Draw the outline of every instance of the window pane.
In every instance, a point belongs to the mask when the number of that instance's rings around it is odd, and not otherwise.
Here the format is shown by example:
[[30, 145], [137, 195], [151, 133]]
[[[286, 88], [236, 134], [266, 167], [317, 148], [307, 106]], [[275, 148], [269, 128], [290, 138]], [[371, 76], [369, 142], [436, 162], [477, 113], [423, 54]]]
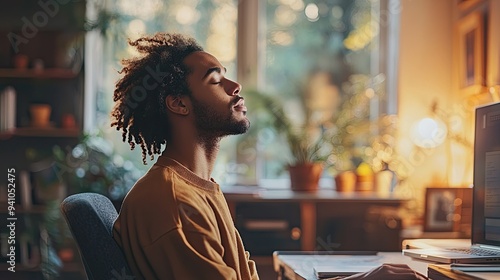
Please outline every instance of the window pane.
[[[319, 1], [297, 0], [266, 0], [264, 20], [261, 20], [261, 30], [265, 30], [266, 50], [264, 83], [260, 87], [264, 92], [280, 98], [285, 103], [286, 113], [291, 116], [292, 121], [300, 125], [307, 123], [318, 126], [323, 125], [338, 113], [343, 103], [349, 100], [354, 91], [358, 92], [363, 89], [357, 88], [357, 83], [370, 83], [372, 56], [378, 50], [378, 19], [373, 18], [372, 7], [378, 1], [356, 0], [327, 0]], [[286, 172], [280, 172], [289, 159], [283, 156], [288, 152], [286, 141], [268, 130], [263, 130], [259, 137], [259, 168], [263, 178], [287, 177]], [[360, 139], [356, 139], [357, 146], [367, 145]], [[362, 159], [353, 158], [354, 164]], [[325, 172], [325, 176], [332, 176], [330, 172]], [[366, 118], [374, 118], [373, 114]]]

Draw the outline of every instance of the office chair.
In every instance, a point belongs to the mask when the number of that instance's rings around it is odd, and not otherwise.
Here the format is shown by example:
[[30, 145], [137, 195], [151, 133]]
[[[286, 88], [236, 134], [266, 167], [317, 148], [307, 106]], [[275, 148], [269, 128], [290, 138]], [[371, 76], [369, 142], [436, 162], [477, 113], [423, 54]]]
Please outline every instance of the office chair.
[[112, 237], [112, 232], [113, 224], [117, 217], [118, 213], [109, 199], [102, 195], [95, 193], [81, 193], [68, 196], [61, 204], [61, 210], [78, 246], [88, 279], [109, 280], [117, 280], [124, 279], [131, 280], [135, 279], [127, 263], [124, 255], [121, 249]]

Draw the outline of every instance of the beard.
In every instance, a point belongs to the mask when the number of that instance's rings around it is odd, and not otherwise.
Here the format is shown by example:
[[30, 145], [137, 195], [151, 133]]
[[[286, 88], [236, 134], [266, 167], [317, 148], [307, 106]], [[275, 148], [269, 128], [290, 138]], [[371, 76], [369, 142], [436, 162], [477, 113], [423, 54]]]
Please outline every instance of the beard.
[[246, 118], [239, 120], [236, 119], [231, 108], [228, 108], [227, 113], [218, 112], [209, 105], [192, 98], [191, 99], [195, 116], [195, 124], [199, 132], [201, 137], [213, 137], [218, 138], [230, 135], [238, 135], [247, 132], [250, 126], [250, 121]]

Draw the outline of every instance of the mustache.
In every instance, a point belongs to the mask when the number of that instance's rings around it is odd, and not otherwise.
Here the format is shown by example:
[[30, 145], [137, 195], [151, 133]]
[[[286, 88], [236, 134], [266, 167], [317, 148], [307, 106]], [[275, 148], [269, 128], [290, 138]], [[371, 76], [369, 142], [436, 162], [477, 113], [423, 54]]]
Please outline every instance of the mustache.
[[240, 96], [236, 97], [231, 103], [232, 106], [235, 106], [240, 100], [244, 100], [244, 98]]

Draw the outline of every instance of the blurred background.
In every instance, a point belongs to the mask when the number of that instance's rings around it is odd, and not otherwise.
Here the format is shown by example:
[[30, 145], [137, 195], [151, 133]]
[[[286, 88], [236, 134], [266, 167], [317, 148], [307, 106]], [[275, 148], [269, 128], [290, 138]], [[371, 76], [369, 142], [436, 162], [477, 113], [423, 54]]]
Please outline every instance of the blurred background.
[[[213, 177], [223, 188], [237, 226], [250, 252], [254, 252], [264, 279], [272, 279], [271, 254], [273, 250], [358, 249], [353, 245], [363, 239], [375, 250], [387, 251], [398, 250], [402, 239], [424, 237], [467, 237], [470, 233], [470, 190], [472, 179], [473, 115], [475, 107], [499, 100], [500, 71], [500, 6], [495, 0], [412, 1], [408, 0], [110, 0], [21, 0], [0, 3], [0, 140], [1, 170], [5, 175], [0, 184], [0, 217], [6, 225], [9, 217], [16, 217], [16, 274], [8, 272], [9, 237], [14, 234], [5, 225], [0, 228], [0, 275], [13, 279], [77, 279], [85, 277], [76, 246], [58, 209], [63, 197], [80, 192], [96, 192], [108, 196], [119, 210], [122, 199], [135, 181], [151, 167], [155, 159], [143, 164], [140, 149], [130, 150], [120, 133], [110, 127], [110, 111], [113, 105], [112, 97], [122, 59], [138, 55], [126, 42], [159, 31], [183, 33], [192, 36], [228, 69], [227, 76], [242, 84], [252, 126], [248, 134], [223, 139]], [[435, 206], [428, 198], [429, 188], [447, 189], [444, 196], [451, 200], [445, 223], [434, 227], [429, 217]], [[303, 192], [292, 181], [290, 166], [319, 162], [321, 166], [315, 182]], [[308, 212], [302, 203], [314, 201], [314, 211]], [[382, 242], [376, 238], [388, 234], [390, 239]]]

